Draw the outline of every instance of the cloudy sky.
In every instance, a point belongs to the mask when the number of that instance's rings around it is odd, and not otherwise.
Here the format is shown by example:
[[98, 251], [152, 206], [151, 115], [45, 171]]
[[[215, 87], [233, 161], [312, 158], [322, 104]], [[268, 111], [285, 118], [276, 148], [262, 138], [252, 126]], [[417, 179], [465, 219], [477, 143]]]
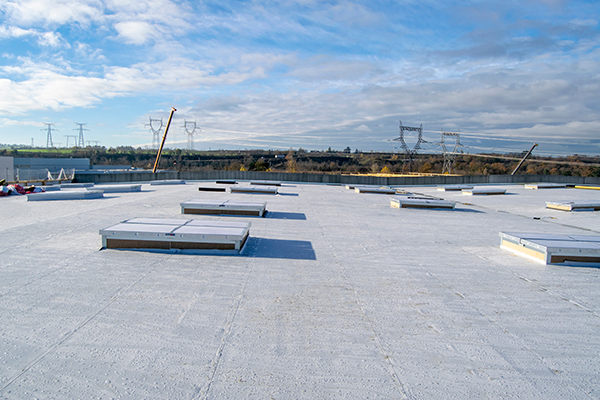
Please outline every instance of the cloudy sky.
[[[422, 125], [425, 151], [440, 151], [441, 130], [461, 133], [460, 140], [467, 152], [528, 150], [534, 142], [539, 144], [535, 155], [600, 154], [600, 8], [598, 1], [536, 0], [469, 0], [461, 1], [427, 0], [369, 1], [265, 0], [193, 1], [175, 0], [0, 0], [0, 143], [47, 145], [46, 123], [52, 123], [54, 145], [74, 145], [79, 123], [85, 124], [84, 137], [107, 147], [152, 145], [150, 118], [163, 120], [163, 129], [172, 106], [176, 109], [166, 145], [186, 148], [188, 136], [183, 127], [186, 121], [190, 132], [195, 121], [194, 141], [196, 149], [287, 149], [291, 148], [322, 149], [398, 150], [399, 123], [414, 127]], [[416, 133], [405, 137], [408, 148], [416, 144]], [[456, 141], [447, 139], [447, 148], [452, 148]]]

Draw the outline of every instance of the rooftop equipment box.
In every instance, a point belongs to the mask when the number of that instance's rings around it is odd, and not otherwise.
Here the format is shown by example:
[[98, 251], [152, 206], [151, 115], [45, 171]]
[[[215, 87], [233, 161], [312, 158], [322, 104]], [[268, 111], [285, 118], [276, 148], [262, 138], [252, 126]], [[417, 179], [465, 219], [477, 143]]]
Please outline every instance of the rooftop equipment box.
[[134, 218], [101, 230], [99, 232], [102, 237], [102, 247], [114, 249], [154, 249], [169, 250], [173, 249], [186, 250], [208, 250], [231, 251], [237, 254], [242, 249], [249, 235], [250, 224], [243, 222], [204, 221], [194, 220], [170, 219]]
[[199, 199], [197, 200], [191, 200], [181, 203], [181, 214], [198, 214], [221, 215], [243, 215], [264, 217], [266, 210], [266, 202], [244, 202], [225, 200], [226, 201], [216, 200], [207, 200]]
[[504, 249], [537, 262], [544, 264], [589, 265], [600, 265], [600, 236], [576, 235], [563, 235], [536, 233], [523, 233], [499, 232], [501, 240], [500, 247]]

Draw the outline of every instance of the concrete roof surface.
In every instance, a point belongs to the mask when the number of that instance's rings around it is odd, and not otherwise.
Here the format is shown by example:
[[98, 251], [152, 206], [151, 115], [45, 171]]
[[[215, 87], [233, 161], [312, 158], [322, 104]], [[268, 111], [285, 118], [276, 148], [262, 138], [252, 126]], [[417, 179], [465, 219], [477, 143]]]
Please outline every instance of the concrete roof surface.
[[[466, 196], [458, 192], [439, 192], [436, 187], [404, 187], [410, 191], [459, 202], [455, 210], [399, 209], [390, 207], [390, 194], [359, 194], [342, 186], [282, 183], [279, 195], [197, 192], [206, 182], [189, 182], [185, 185], [157, 186], [143, 185], [141, 193], [111, 193], [100, 199], [27, 202], [25, 196], [0, 197], [0, 398], [243, 399], [389, 398], [425, 399], [456, 398], [583, 399], [600, 398], [600, 268], [537, 264], [499, 248], [499, 231], [600, 236], [600, 212], [567, 212], [545, 209], [545, 201], [597, 201], [600, 191], [571, 189], [529, 190], [519, 185], [504, 185], [506, 196]], [[202, 255], [179, 252], [102, 250], [99, 230], [132, 218], [164, 218], [251, 222], [250, 236], [240, 256]], [[181, 215], [180, 202], [195, 199], [267, 202], [267, 217]]]

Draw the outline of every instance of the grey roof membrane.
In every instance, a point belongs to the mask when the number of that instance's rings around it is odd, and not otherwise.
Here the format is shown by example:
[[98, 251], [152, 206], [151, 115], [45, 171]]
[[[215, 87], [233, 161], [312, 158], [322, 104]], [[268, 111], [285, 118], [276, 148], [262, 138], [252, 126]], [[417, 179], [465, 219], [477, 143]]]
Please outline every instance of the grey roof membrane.
[[[463, 398], [578, 399], [600, 398], [600, 268], [542, 265], [499, 248], [499, 231], [562, 235], [600, 236], [600, 212], [568, 213], [545, 208], [545, 202], [564, 197], [578, 201], [598, 201], [599, 192], [573, 189], [527, 190], [520, 186], [498, 186], [509, 191], [507, 196], [465, 197], [459, 192], [440, 192], [434, 187], [403, 187], [406, 191], [457, 202], [455, 210], [391, 208], [389, 195], [360, 195], [341, 186], [282, 183], [280, 194], [267, 198], [267, 218], [180, 215], [180, 202], [199, 197], [197, 186], [215, 183], [189, 182], [185, 185], [143, 186], [143, 192], [110, 194], [95, 200], [27, 202], [25, 196], [0, 197], [0, 398], [242, 399], [399, 398], [416, 399]], [[101, 250], [99, 230], [135, 218], [211, 221], [251, 222], [250, 236], [240, 256], [192, 255], [185, 252]], [[255, 194], [226, 194], [237, 201], [256, 201]], [[202, 192], [203, 198], [221, 200], [224, 193]]]

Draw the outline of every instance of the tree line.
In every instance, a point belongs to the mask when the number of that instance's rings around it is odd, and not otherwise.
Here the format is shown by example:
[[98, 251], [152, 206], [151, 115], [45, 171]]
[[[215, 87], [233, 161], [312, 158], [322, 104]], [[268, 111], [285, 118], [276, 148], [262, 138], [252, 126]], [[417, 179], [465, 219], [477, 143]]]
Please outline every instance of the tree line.
[[[410, 160], [402, 153], [368, 152], [328, 151], [307, 151], [303, 149], [278, 150], [210, 151], [192, 151], [177, 149], [162, 151], [159, 169], [172, 169], [186, 171], [235, 170], [348, 174], [439, 174], [443, 173], [444, 159], [443, 154], [417, 154]], [[120, 165], [143, 169], [152, 169], [156, 158], [156, 150], [151, 150], [129, 147], [106, 148], [102, 147], [89, 147], [85, 148], [60, 149], [0, 149], [0, 156], [27, 157], [89, 158], [92, 165]], [[600, 156], [585, 156], [575, 155], [564, 157], [543, 157], [533, 155], [523, 164], [518, 173], [523, 174], [556, 175], [594, 177], [600, 176]], [[461, 175], [483, 175], [510, 174], [522, 158], [523, 154], [460, 154], [455, 157], [451, 173]]]

